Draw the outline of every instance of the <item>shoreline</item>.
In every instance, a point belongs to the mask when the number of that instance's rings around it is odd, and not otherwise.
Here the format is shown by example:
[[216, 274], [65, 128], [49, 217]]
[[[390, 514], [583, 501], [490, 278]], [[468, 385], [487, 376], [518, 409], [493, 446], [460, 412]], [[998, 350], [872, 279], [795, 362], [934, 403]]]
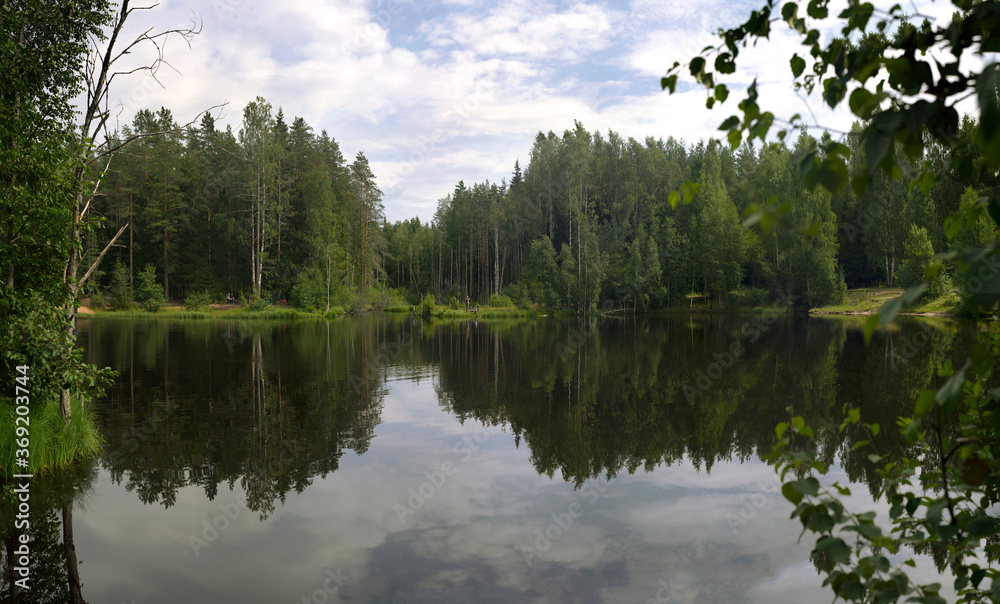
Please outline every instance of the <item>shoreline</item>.
[[[564, 310], [554, 310], [542, 308], [496, 307], [482, 307], [479, 312], [470, 312], [443, 305], [438, 305], [428, 318], [443, 319], [495, 320], [530, 319], [541, 317], [570, 318], [617, 316], [761, 315], [766, 314], [821, 316], [869, 316], [877, 313], [883, 304], [902, 295], [904, 290], [896, 288], [863, 288], [848, 291], [841, 303], [811, 309], [807, 311], [769, 306], [718, 308], [696, 306], [667, 308], [627, 313], [621, 309], [580, 314]], [[272, 305], [256, 311], [238, 304], [215, 304], [189, 309], [179, 302], [171, 302], [158, 312], [150, 312], [139, 309], [127, 310], [96, 310], [83, 303], [77, 310], [78, 316], [89, 318], [117, 318], [210, 319], [266, 320], [338, 318], [375, 312], [391, 314], [407, 314], [424, 317], [419, 311], [419, 307], [392, 306], [380, 309], [348, 311], [335, 307], [329, 312], [302, 309], [283, 304]], [[934, 300], [926, 300], [906, 312], [900, 312], [897, 316], [939, 318], [974, 318], [964, 308], [958, 295], [953, 292]]]

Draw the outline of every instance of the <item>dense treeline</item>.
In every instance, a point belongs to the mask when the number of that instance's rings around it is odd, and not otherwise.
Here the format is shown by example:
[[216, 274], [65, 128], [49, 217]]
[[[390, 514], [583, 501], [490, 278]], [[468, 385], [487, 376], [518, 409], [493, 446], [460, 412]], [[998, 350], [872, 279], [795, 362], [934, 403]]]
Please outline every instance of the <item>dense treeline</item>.
[[[132, 288], [141, 269], [152, 264], [168, 299], [206, 290], [218, 299], [227, 292], [253, 299], [297, 298], [298, 304], [326, 309], [348, 290], [363, 298], [381, 281], [383, 205], [369, 162], [361, 151], [350, 164], [343, 157], [337, 142], [324, 131], [318, 134], [299, 116], [288, 125], [281, 109], [273, 116], [271, 105], [260, 97], [246, 107], [239, 132], [217, 129], [214, 118], [206, 114], [197, 127], [180, 130], [168, 109], [138, 112], [131, 126], [119, 134], [123, 139], [140, 136], [111, 162], [97, 204], [105, 219], [104, 228], [93, 234], [89, 251], [96, 253], [107, 232], [114, 232], [124, 224], [131, 225], [128, 237], [116, 252]], [[108, 264], [105, 273], [114, 273]]]
[[[792, 147], [778, 143], [756, 148], [745, 143], [735, 151], [711, 141], [689, 147], [673, 139], [624, 140], [615, 133], [590, 133], [578, 123], [573, 131], [537, 135], [524, 173], [516, 162], [510, 182], [458, 184], [453, 193], [440, 201], [433, 224], [406, 221], [387, 226], [387, 274], [392, 285], [436, 293], [440, 297], [485, 299], [501, 291], [517, 301], [584, 310], [596, 307], [648, 308], [683, 305], [689, 292], [699, 292], [721, 305], [755, 305], [791, 295], [798, 305], [814, 306], [840, 300], [846, 287], [913, 285], [920, 282], [936, 253], [992, 241], [996, 233], [988, 217], [958, 226], [961, 234], [949, 241], [943, 219], [998, 186], [995, 178], [984, 181], [971, 166], [961, 174], [948, 168], [949, 152], [929, 141], [922, 161], [938, 170], [936, 182], [927, 189], [879, 176], [859, 199], [849, 186], [836, 196], [819, 187], [810, 191], [797, 176], [799, 157], [816, 142], [803, 134]], [[742, 230], [741, 217], [751, 206], [775, 203], [788, 204], [785, 228]], [[852, 179], [865, 165], [858, 124], [845, 137], [852, 154]], [[698, 184], [693, 203], [672, 206], [670, 195], [688, 181]], [[966, 119], [959, 134], [959, 144], [975, 146], [975, 123]], [[945, 274], [929, 292], [936, 296], [950, 290], [949, 276]]]
[[[417, 301], [428, 292], [444, 303], [508, 301], [586, 312], [598, 308], [646, 309], [690, 305], [689, 295], [697, 292], [719, 307], [754, 306], [781, 299], [810, 307], [840, 301], [847, 287], [908, 286], [920, 282], [936, 254], [960, 247], [986, 244], [997, 235], [987, 216], [958, 226], [959, 236], [947, 238], [943, 219], [998, 186], [972, 167], [961, 174], [949, 168], [949, 152], [929, 141], [921, 161], [939, 173], [931, 187], [877, 176], [860, 198], [848, 186], [835, 195], [820, 187], [810, 190], [798, 178], [799, 158], [817, 142], [803, 134], [790, 146], [780, 142], [757, 147], [745, 143], [734, 151], [713, 141], [689, 146], [674, 139], [624, 139], [615, 133], [588, 132], [578, 121], [573, 130], [537, 135], [524, 170], [516, 161], [509, 182], [459, 183], [439, 204], [430, 224], [414, 219], [387, 224], [376, 179], [362, 152], [348, 165], [337, 144], [325, 131], [318, 135], [298, 116], [290, 124], [262, 98], [247, 105], [239, 131], [217, 129], [210, 115], [182, 135], [168, 110], [140, 111], [121, 137], [142, 136], [112, 162], [97, 206], [107, 221], [91, 238], [91, 253], [124, 223], [132, 225], [126, 242], [118, 248], [120, 290], [127, 268], [130, 286], [140, 268], [153, 266], [168, 300], [207, 290], [219, 300], [225, 292], [241, 293], [246, 299], [289, 300], [301, 306], [329, 310], [331, 304], [361, 309]], [[770, 229], [742, 229], [741, 218], [750, 207], [787, 203], [786, 226]], [[846, 135], [853, 179], [865, 165], [858, 124]], [[960, 144], [976, 146], [976, 123], [966, 118], [959, 133]], [[936, 297], [960, 286], [945, 272], [928, 292]], [[685, 182], [691, 203], [676, 203]]]

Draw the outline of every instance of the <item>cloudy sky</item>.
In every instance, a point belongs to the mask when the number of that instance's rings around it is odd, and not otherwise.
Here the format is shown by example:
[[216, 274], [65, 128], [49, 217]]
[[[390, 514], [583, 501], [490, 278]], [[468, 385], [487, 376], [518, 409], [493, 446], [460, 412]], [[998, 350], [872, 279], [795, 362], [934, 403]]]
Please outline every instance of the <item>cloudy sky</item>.
[[[728, 103], [713, 111], [705, 109], [705, 91], [685, 82], [672, 97], [660, 91], [659, 80], [673, 61], [688, 59], [714, 40], [711, 31], [738, 24], [762, 0], [501, 1], [463, 0], [285, 0], [279, 3], [248, 0], [163, 0], [157, 9], [136, 13], [129, 32], [202, 24], [202, 32], [188, 44], [178, 37], [168, 40], [165, 54], [174, 69], [162, 68], [156, 82], [140, 75], [121, 80], [112, 92], [120, 101], [119, 122], [128, 123], [137, 109], [167, 106], [183, 124], [211, 105], [229, 104], [215, 115], [238, 131], [244, 105], [261, 95], [288, 117], [301, 116], [318, 132], [324, 129], [339, 142], [348, 160], [362, 150], [373, 164], [389, 221], [417, 216], [431, 218], [438, 199], [448, 194], [456, 183], [508, 178], [518, 157], [524, 165], [534, 136], [539, 131], [562, 133], [578, 119], [590, 130], [612, 131], [638, 139], [674, 137], [692, 143], [715, 134], [718, 123], [735, 111], [745, 86], [757, 77], [763, 105], [780, 117], [798, 113], [829, 128], [846, 129], [851, 116], [826, 112], [818, 101], [799, 98], [791, 88], [788, 60], [796, 40], [779, 24], [771, 41], [741, 56], [737, 73], [725, 81], [732, 91]], [[921, 0], [909, 8], [943, 19], [951, 12], [950, 2]], [[137, 64], [149, 59], [140, 52], [126, 58]]]

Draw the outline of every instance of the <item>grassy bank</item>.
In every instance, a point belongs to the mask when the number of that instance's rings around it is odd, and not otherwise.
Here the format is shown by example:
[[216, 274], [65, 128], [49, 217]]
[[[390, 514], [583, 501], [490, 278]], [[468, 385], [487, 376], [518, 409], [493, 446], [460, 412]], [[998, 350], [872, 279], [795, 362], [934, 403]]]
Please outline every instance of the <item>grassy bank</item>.
[[[174, 303], [157, 312], [138, 310], [117, 311], [97, 310], [81, 313], [80, 317], [91, 316], [104, 318], [201, 320], [206, 319], [250, 320], [288, 320], [302, 318], [337, 318], [347, 314], [343, 308], [334, 307], [327, 313], [281, 305], [271, 305], [257, 308], [233, 305], [215, 305], [193, 309]], [[432, 307], [423, 305], [397, 305], [368, 310], [392, 313], [413, 313], [440, 319], [508, 319], [541, 317], [573, 317], [577, 314], [569, 310], [551, 310], [535, 304], [529, 307], [481, 305], [478, 312], [437, 304]], [[822, 315], [828, 314], [861, 315], [873, 314], [886, 302], [901, 295], [904, 290], [895, 288], [864, 288], [848, 290], [843, 302], [811, 309], [809, 314]], [[756, 306], [725, 306], [709, 304], [696, 297], [697, 302], [682, 306], [637, 312], [648, 315], [721, 314], [759, 314], [792, 313], [795, 309], [780, 302]], [[957, 292], [952, 292], [944, 296], [931, 300], [924, 300], [903, 314], [930, 315], [969, 315]], [[590, 314], [633, 314], [626, 309], [621, 311], [595, 312]]]
[[384, 308], [384, 312], [421, 314], [428, 317], [454, 319], [472, 318], [485, 319], [501, 319], [534, 317], [545, 313], [537, 308], [524, 308], [513, 306], [504, 306], [500, 307], [483, 305], [477, 310], [467, 311], [462, 308], [456, 309], [446, 305], [423, 306], [396, 305]]
[[238, 307], [231, 305], [217, 305], [212, 307], [191, 309], [181, 306], [168, 306], [157, 312], [138, 310], [94, 310], [78, 315], [82, 317], [89, 316], [105, 318], [200, 320], [204, 319], [259, 320], [287, 320], [301, 318], [335, 318], [345, 315], [344, 310], [338, 307], [331, 308], [330, 312], [312, 311], [284, 306], [269, 306], [261, 308]]
[[[866, 315], [876, 313], [883, 304], [901, 295], [905, 290], [892, 288], [861, 288], [847, 291], [845, 299], [842, 303], [811, 309], [809, 313], [818, 315], [827, 314], [853, 314]], [[923, 299], [915, 306], [909, 309], [903, 314], [924, 315], [963, 315], [967, 313], [964, 305], [956, 292], [951, 292], [943, 296], [931, 300]]]
[[57, 402], [40, 405], [34, 400], [30, 406], [28, 430], [28, 468], [19, 468], [16, 464], [17, 439], [15, 421], [15, 409], [13, 405], [3, 405], [4, 420], [0, 429], [0, 474], [10, 472], [35, 474], [72, 465], [76, 460], [93, 456], [100, 452], [103, 440], [88, 408], [82, 408], [75, 396], [71, 403], [73, 420], [67, 425], [63, 419]]

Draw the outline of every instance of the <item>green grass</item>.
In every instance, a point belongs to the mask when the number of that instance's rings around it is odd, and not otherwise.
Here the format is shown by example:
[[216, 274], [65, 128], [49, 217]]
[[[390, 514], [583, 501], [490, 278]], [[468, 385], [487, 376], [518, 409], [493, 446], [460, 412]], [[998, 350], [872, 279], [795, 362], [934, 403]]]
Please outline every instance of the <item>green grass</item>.
[[[830, 305], [812, 309], [811, 314], [873, 314], [886, 302], [900, 296], [905, 290], [892, 288], [867, 288], [863, 289], [848, 290], [844, 301], [838, 304]], [[930, 300], [923, 300], [915, 306], [906, 310], [905, 314], [963, 314], [963, 307], [959, 295], [953, 291], [936, 299]]]
[[75, 396], [71, 402], [72, 421], [67, 425], [63, 419], [57, 401], [46, 404], [32, 403], [28, 416], [29, 468], [16, 468], [16, 458], [15, 409], [9, 405], [4, 405], [4, 420], [0, 430], [0, 473], [42, 473], [71, 465], [76, 460], [96, 455], [102, 449], [102, 439], [89, 408], [83, 409]]
[[957, 293], [953, 291], [936, 299], [922, 302], [912, 309], [906, 312], [924, 313], [929, 314], [966, 314], [966, 310], [961, 298]]
[[104, 318], [143, 319], [206, 319], [214, 317], [222, 313], [202, 312], [195, 312], [182, 310], [178, 311], [165, 311], [157, 312], [137, 311], [132, 310], [128, 311], [96, 311], [92, 314], [81, 314], [77, 316], [84, 318], [92, 316]]
[[345, 315], [344, 310], [340, 307], [332, 307], [327, 314], [322, 311], [308, 310], [296, 308], [283, 308], [270, 306], [261, 310], [255, 310], [245, 307], [221, 309], [207, 309], [200, 311], [191, 311], [181, 307], [169, 307], [159, 312], [151, 312], [131, 310], [127, 311], [97, 311], [90, 315], [80, 315], [81, 317], [92, 316], [104, 318], [140, 319], [187, 319], [198, 320], [218, 318], [243, 319], [284, 320], [300, 318], [309, 318], [324, 317], [331, 318]]
[[537, 316], [536, 311], [531, 309], [515, 308], [503, 308], [481, 307], [479, 313], [467, 311], [463, 309], [454, 309], [442, 307], [438, 307], [431, 315], [438, 318], [446, 318], [450, 319], [469, 318], [492, 319], [530, 317]]
[[[533, 308], [522, 308], [511, 305], [501, 307], [486, 305], [481, 305], [478, 313], [474, 311], [467, 311], [463, 308], [456, 309], [443, 305], [435, 305], [433, 310], [428, 313], [430, 317], [451, 319], [474, 318], [487, 319], [533, 317], [539, 313]], [[394, 305], [386, 307], [383, 311], [389, 313], [422, 313], [424, 306], [420, 305]]]

